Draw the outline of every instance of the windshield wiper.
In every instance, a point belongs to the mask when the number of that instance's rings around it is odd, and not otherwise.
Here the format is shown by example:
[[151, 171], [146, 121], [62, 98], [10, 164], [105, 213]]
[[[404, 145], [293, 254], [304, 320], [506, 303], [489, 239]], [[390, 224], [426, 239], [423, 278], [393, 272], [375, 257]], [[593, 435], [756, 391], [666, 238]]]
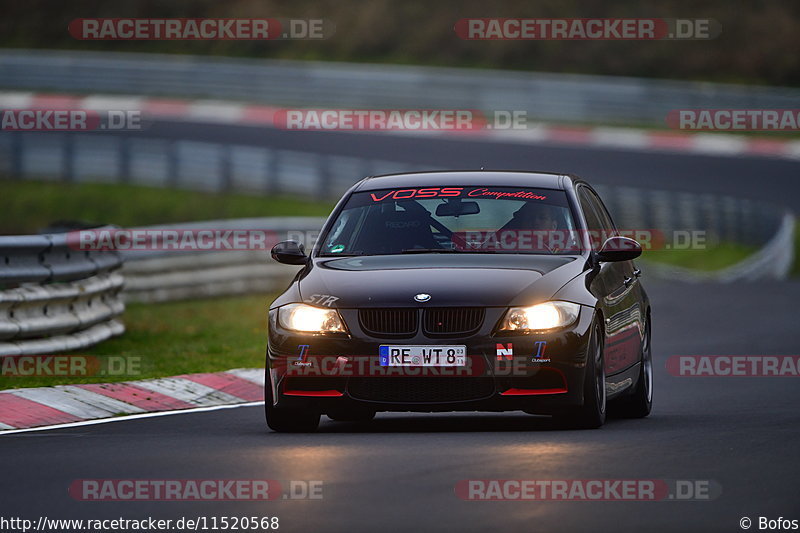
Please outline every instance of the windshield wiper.
[[318, 257], [358, 257], [368, 255], [362, 252], [355, 252], [351, 253], [320, 253]]
[[455, 249], [429, 249], [414, 248], [401, 251], [402, 254], [429, 253], [497, 253], [493, 250], [485, 250], [469, 249], [465, 250]]

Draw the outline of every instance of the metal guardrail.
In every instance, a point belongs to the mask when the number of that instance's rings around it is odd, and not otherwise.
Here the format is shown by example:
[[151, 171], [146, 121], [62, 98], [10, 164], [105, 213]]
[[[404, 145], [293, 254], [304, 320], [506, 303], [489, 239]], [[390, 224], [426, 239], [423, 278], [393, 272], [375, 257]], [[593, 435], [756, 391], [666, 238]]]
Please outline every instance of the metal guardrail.
[[4, 261], [0, 274], [0, 289], [24, 282], [36, 282], [40, 283], [78, 280], [109, 271], [120, 266], [122, 260], [114, 254], [74, 250], [67, 245], [67, 234], [48, 234], [44, 235], [18, 236], [0, 236], [0, 260]]
[[800, 97], [800, 90], [794, 89], [634, 78], [453, 68], [224, 58], [202, 56], [7, 49], [0, 51], [0, 87], [20, 89], [115, 93], [239, 100], [290, 106], [330, 106], [348, 108], [432, 108], [493, 110], [525, 110], [531, 120], [590, 123], [629, 123], [663, 126], [668, 111], [689, 108], [794, 108]]
[[[282, 288], [296, 272], [297, 268], [276, 263], [270, 257], [269, 250], [239, 250], [199, 252], [177, 251], [136, 250], [119, 252], [124, 260], [125, 289], [123, 294], [126, 301], [147, 302], [156, 302], [228, 295], [272, 292]], [[308, 241], [307, 236], [313, 236], [322, 226], [325, 218], [313, 217], [268, 217], [210, 221], [154, 226], [149, 229], [169, 230], [175, 229], [196, 231], [204, 229], [225, 230], [260, 230], [270, 235], [270, 241], [276, 242], [291, 239]], [[272, 242], [267, 242], [267, 247], [271, 248]]]
[[254, 146], [166, 139], [154, 137], [140, 138], [101, 134], [74, 135], [55, 133], [26, 133], [0, 132], [0, 173], [12, 176], [54, 179], [68, 182], [99, 181], [185, 188], [207, 191], [234, 191], [265, 194], [293, 193], [320, 198], [336, 198], [359, 179], [368, 175], [421, 169], [417, 166], [400, 162], [290, 150], [283, 150]]
[[124, 312], [124, 304], [120, 297], [124, 279], [116, 270], [122, 265], [122, 258], [114, 252], [91, 252], [75, 250], [68, 245], [66, 233], [23, 236], [0, 236], [0, 356], [42, 353], [83, 348], [123, 332], [125, 328], [115, 318]]
[[717, 271], [705, 272], [697, 271], [679, 267], [653, 263], [648, 263], [647, 270], [657, 277], [696, 282], [706, 281], [719, 282], [750, 281], [765, 279], [784, 279], [792, 266], [794, 255], [794, 243], [795, 219], [792, 214], [786, 212], [778, 230], [769, 242], [753, 255], [734, 265]]
[[[318, 198], [333, 199], [338, 197], [357, 180], [367, 175], [420, 170], [415, 165], [366, 157], [360, 158], [250, 146], [157, 139], [127, 140], [104, 134], [81, 136], [54, 133], [26, 134], [0, 133], [0, 174], [18, 171], [19, 178], [42, 177], [72, 181], [111, 181], [153, 186], [168, 186], [207, 191], [235, 191], [260, 194], [289, 193]], [[603, 195], [619, 224], [629, 228], [657, 229], [663, 231], [705, 229], [719, 240], [759, 247], [767, 243], [777, 231], [784, 212], [777, 207], [745, 198], [616, 187], [613, 194]], [[424, 170], [438, 170], [435, 166]]]

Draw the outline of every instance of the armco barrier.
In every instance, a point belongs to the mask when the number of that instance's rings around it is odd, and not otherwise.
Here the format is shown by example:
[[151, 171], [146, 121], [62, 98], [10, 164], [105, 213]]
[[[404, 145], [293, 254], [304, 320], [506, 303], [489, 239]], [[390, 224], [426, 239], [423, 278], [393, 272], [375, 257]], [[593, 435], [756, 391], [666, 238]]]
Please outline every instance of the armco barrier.
[[120, 295], [124, 280], [118, 271], [123, 259], [115, 252], [91, 252], [74, 250], [68, 246], [66, 233], [24, 236], [0, 236], [0, 356], [43, 353], [83, 348], [123, 332], [124, 328], [116, 319], [125, 309]]
[[[135, 250], [119, 252], [124, 259], [125, 301], [154, 302], [228, 295], [272, 292], [283, 288], [291, 277], [297, 272], [297, 268], [277, 263], [270, 258], [269, 249], [262, 250], [190, 251], [177, 251]], [[268, 217], [210, 221], [155, 226], [141, 229], [179, 230], [258, 230], [269, 234], [268, 249], [277, 241], [292, 239], [305, 241], [315, 236], [325, 219], [316, 217]]]
[[[335, 199], [362, 176], [396, 172], [420, 170], [408, 164], [365, 157], [360, 158], [250, 146], [192, 142], [152, 138], [130, 142], [107, 135], [88, 135], [84, 138], [68, 141], [69, 136], [55, 133], [17, 135], [10, 133], [0, 133], [0, 175], [11, 172], [14, 165], [22, 172], [19, 177], [43, 177], [74, 181], [111, 181], [152, 186], [168, 186], [205, 191], [235, 191], [259, 194], [293, 194], [322, 199]], [[613, 194], [603, 194], [613, 215], [628, 227], [666, 230], [700, 228], [711, 230], [722, 240], [760, 246], [766, 243], [777, 230], [783, 213], [774, 206], [742, 198], [706, 194], [680, 193], [624, 187], [616, 187]], [[125, 160], [136, 161], [134, 165], [124, 165]], [[68, 150], [64, 144], [68, 142], [73, 143]]]
[[502, 110], [525, 110], [531, 120], [588, 123], [632, 123], [663, 126], [668, 111], [689, 108], [794, 108], [800, 96], [800, 91], [793, 89], [619, 77], [453, 68], [252, 59], [238, 59], [201, 56], [96, 52], [7, 49], [0, 51], [0, 87], [67, 92], [115, 93], [250, 101], [289, 106], [329, 106], [347, 108], [408, 108]]
[[648, 264], [647, 269], [656, 277], [686, 281], [708, 281], [719, 282], [752, 281], [764, 279], [784, 279], [792, 266], [794, 257], [794, 242], [795, 220], [792, 214], [786, 212], [778, 230], [768, 243], [753, 255], [736, 264], [718, 271], [704, 272], [679, 267], [653, 263]]

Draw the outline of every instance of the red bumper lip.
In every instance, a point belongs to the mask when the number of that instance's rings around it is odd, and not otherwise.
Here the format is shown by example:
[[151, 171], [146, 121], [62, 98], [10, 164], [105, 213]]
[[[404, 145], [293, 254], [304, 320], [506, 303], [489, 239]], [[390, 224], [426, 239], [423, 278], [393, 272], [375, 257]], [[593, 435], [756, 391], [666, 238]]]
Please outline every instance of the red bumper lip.
[[335, 390], [308, 391], [300, 390], [288, 390], [283, 392], [284, 395], [289, 396], [295, 396], [318, 397], [340, 397], [344, 395], [342, 392]]
[[565, 394], [569, 391], [565, 388], [537, 389], [530, 389], [512, 388], [500, 393], [503, 396], [513, 396], [536, 395]]
[[[528, 389], [512, 388], [500, 393], [503, 396], [530, 396], [539, 395], [564, 394], [568, 392], [566, 388], [536, 389]], [[283, 391], [283, 395], [290, 396], [321, 397], [340, 397], [344, 395], [341, 391], [334, 390], [310, 391], [296, 390]]]

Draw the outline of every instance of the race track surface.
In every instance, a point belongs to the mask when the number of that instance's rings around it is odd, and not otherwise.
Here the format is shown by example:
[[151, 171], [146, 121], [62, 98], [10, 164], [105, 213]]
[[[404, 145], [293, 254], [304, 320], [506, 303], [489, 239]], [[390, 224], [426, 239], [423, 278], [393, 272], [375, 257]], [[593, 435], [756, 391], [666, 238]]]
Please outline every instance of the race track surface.
[[[263, 127], [214, 124], [200, 124], [176, 121], [155, 121], [136, 136], [237, 144], [402, 162], [417, 166], [416, 171], [436, 167], [455, 169], [504, 169], [531, 170], [577, 174], [593, 184], [622, 185], [645, 188], [721, 194], [771, 202], [800, 212], [800, 183], [800, 160], [778, 159], [755, 156], [717, 156], [682, 153], [649, 152], [599, 147], [499, 142], [488, 142], [480, 138], [424, 137], [403, 135], [336, 132], [287, 131]], [[354, 182], [363, 176], [354, 176]]]

